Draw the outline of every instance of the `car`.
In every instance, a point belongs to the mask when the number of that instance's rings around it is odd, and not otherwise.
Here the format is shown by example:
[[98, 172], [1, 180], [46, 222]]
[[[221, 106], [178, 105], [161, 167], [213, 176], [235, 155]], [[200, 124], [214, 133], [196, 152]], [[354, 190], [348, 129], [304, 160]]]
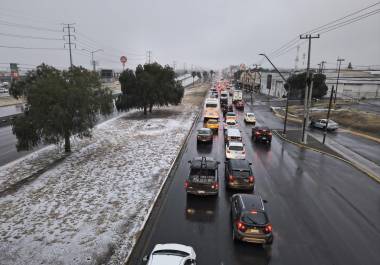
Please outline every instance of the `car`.
[[223, 104], [228, 104], [228, 92], [224, 91], [222, 91], [220, 97], [220, 103]]
[[242, 138], [241, 134], [239, 130], [235, 128], [229, 128], [225, 131], [224, 136], [225, 143], [227, 143], [229, 141], [233, 141], [242, 142]]
[[219, 190], [219, 181], [218, 168], [219, 162], [210, 157], [197, 157], [192, 160], [189, 160], [190, 168], [189, 176], [187, 178], [185, 182], [185, 187], [187, 194], [198, 195], [217, 195]]
[[212, 93], [211, 91], [211, 96], [214, 98], [218, 98], [218, 92], [217, 91], [213, 91]]
[[244, 102], [241, 100], [237, 100], [239, 101], [236, 101], [235, 105], [236, 109], [240, 110], [244, 110]]
[[212, 143], [213, 141], [213, 133], [211, 129], [207, 128], [202, 128], [197, 131], [197, 142], [200, 143], [206, 142], [207, 143]]
[[228, 141], [225, 148], [226, 148], [225, 155], [226, 155], [226, 159], [245, 159], [245, 150], [244, 145], [242, 142], [234, 141]]
[[168, 243], [170, 244], [157, 244], [153, 249], [150, 255], [143, 258], [143, 262], [147, 262], [147, 265], [196, 265], [196, 254], [194, 250], [191, 246], [181, 245], [183, 244]]
[[227, 112], [225, 118], [226, 121], [231, 120], [237, 121], [235, 120], [237, 120], [237, 116], [236, 113], [232, 112]]
[[266, 142], [266, 143], [270, 144], [272, 140], [272, 134], [271, 130], [267, 127], [255, 127], [253, 128], [252, 129], [252, 138], [254, 142]]
[[219, 121], [216, 119], [211, 119], [207, 120], [206, 124], [206, 128], [208, 128], [217, 133], [218, 133], [219, 125]]
[[[310, 126], [316, 128], [325, 129], [326, 127], [327, 119], [321, 119], [317, 120], [312, 120], [310, 124]], [[333, 120], [329, 119], [327, 127], [327, 130], [332, 131], [334, 131], [339, 128], [339, 125], [335, 122]]]
[[231, 208], [232, 230], [232, 236], [234, 241], [238, 240], [253, 243], [271, 245], [273, 242], [273, 228], [265, 209], [264, 205], [265, 201], [259, 195], [245, 194], [234, 194], [231, 199]]
[[255, 186], [255, 178], [253, 174], [251, 166], [253, 164], [245, 160], [237, 160], [233, 159], [225, 162], [225, 178], [226, 188], [229, 189], [246, 190], [253, 191]]
[[245, 113], [244, 117], [244, 121], [245, 123], [249, 123], [255, 125], [256, 123], [256, 118], [254, 113], [246, 112], [248, 113]]
[[229, 105], [228, 106], [228, 112], [233, 112], [233, 105], [231, 104]]
[[223, 125], [224, 129], [224, 134], [227, 130], [228, 129], [239, 129], [237, 121], [230, 119], [226, 121]]

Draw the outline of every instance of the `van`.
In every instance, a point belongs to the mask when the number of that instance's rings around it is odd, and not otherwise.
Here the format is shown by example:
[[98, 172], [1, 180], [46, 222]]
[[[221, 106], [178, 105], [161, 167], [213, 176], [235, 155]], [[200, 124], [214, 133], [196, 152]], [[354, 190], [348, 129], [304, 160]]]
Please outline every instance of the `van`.
[[230, 128], [229, 130], [228, 128], [225, 134], [225, 142], [232, 141], [242, 142], [242, 138], [241, 134], [239, 130], [235, 128]]

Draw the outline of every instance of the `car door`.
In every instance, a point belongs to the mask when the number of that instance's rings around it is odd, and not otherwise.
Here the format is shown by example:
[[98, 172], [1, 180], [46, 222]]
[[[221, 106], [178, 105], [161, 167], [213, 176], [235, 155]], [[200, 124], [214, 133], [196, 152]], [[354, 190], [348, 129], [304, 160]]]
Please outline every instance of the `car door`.
[[234, 196], [232, 200], [231, 206], [232, 208], [232, 221], [234, 222], [236, 219], [238, 215], [238, 212], [239, 208], [237, 196]]

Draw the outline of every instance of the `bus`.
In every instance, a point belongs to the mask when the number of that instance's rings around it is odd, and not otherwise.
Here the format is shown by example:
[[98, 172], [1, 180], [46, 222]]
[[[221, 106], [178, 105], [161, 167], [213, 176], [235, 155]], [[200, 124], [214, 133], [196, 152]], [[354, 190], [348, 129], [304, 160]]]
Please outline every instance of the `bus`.
[[207, 99], [206, 99], [204, 107], [204, 122], [206, 122], [210, 119], [214, 119], [219, 120], [219, 104], [218, 99], [213, 98], [209, 98]]

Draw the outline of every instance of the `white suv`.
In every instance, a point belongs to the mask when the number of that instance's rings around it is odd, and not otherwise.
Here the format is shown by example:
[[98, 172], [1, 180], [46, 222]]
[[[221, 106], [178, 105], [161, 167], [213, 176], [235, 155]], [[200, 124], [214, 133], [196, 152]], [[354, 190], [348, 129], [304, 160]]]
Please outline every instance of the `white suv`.
[[226, 159], [245, 159], [245, 150], [244, 145], [242, 142], [229, 141], [226, 145]]
[[157, 244], [150, 255], [143, 258], [143, 261], [147, 261], [147, 265], [196, 265], [196, 255], [194, 249], [190, 246], [183, 245], [179, 244], [175, 244]]

